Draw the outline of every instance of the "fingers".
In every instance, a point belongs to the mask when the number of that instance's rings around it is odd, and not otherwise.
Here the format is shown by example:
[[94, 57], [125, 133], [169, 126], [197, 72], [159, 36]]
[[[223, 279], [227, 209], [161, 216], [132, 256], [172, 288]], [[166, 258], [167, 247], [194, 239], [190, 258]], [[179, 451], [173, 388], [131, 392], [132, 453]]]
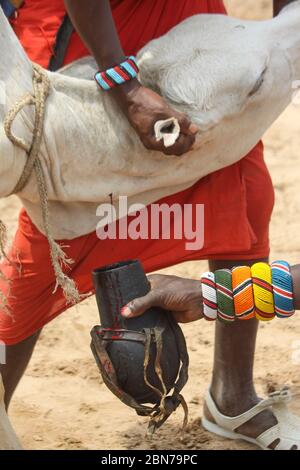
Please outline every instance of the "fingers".
[[143, 297], [142, 297], [135, 299], [121, 309], [121, 313], [123, 317], [130, 318], [137, 317], [142, 315], [145, 311], [154, 306], [157, 306], [156, 299], [157, 301], [155, 292], [151, 290], [148, 294]]
[[159, 151], [166, 155], [170, 155], [180, 156], [186, 153], [191, 150], [195, 142], [195, 134], [185, 134], [181, 133], [173, 146], [167, 147], [164, 146], [163, 141], [158, 141], [158, 143], [154, 137], [145, 136], [142, 140], [145, 147], [150, 150], [154, 150]]
[[[134, 88], [134, 92], [126, 93], [126, 111], [128, 120], [136, 131], [145, 147], [150, 150], [162, 152], [167, 155], [175, 155], [180, 156], [192, 149], [195, 139], [195, 137], [199, 130], [197, 126], [191, 122], [189, 118], [185, 114], [175, 110], [159, 95], [153, 91], [140, 85], [138, 88]], [[176, 142], [171, 147], [165, 147], [162, 140], [157, 143], [154, 133], [154, 126], [157, 121], [170, 119], [168, 118], [177, 118], [180, 129], [180, 135]]]
[[188, 133], [192, 135], [197, 136], [195, 135], [199, 132], [199, 128], [196, 124], [192, 123], [191, 123], [188, 129]]
[[171, 155], [180, 156], [190, 151], [194, 144], [195, 140], [195, 136], [191, 135], [187, 135], [181, 134], [173, 146], [166, 148], [164, 148], [163, 153], [167, 155]]
[[[122, 316], [127, 319], [141, 316], [147, 310], [152, 307], [157, 306], [159, 302], [156, 302], [154, 294], [153, 296], [151, 292], [145, 296], [134, 300], [127, 305], [122, 308], [121, 311]], [[200, 320], [203, 316], [202, 312], [196, 310], [183, 312], [177, 311], [173, 311], [171, 312], [174, 318], [177, 323], [188, 323]]]
[[[193, 122], [192, 124], [190, 120], [185, 114], [174, 112], [174, 116], [178, 121], [180, 128], [180, 134], [173, 146], [167, 147], [164, 146], [163, 141], [158, 142], [154, 139], [150, 139], [154, 141], [154, 142], [151, 142], [148, 148], [159, 150], [167, 155], [171, 155], [180, 156], [186, 153], [192, 149], [194, 145], [197, 134], [199, 130], [197, 126]], [[154, 143], [155, 147], [154, 149], [153, 143]]]
[[175, 117], [177, 118], [180, 128], [180, 132], [185, 135], [195, 136], [199, 131], [199, 129], [197, 125], [191, 122], [189, 118], [184, 114], [177, 114]]

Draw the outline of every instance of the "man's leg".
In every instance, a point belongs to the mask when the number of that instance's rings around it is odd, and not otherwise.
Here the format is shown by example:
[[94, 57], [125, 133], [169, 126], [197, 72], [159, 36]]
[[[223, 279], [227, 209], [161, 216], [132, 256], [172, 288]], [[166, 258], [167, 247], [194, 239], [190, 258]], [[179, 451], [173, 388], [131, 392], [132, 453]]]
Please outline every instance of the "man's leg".
[[0, 372], [2, 376], [5, 393], [5, 405], [7, 409], [9, 404], [9, 403], [16, 388], [26, 369], [32, 355], [35, 346], [40, 334], [40, 330], [33, 335], [25, 340], [15, 345], [11, 346], [7, 346], [6, 351], [6, 364], [0, 364]]
[[[255, 319], [247, 321], [237, 321], [230, 325], [226, 325], [220, 322], [216, 322], [214, 363], [211, 390], [212, 396], [221, 412], [225, 415], [230, 416], [237, 416], [251, 408], [259, 401], [253, 382], [253, 371], [256, 339], [258, 326], [258, 321]], [[245, 424], [238, 429], [239, 432], [250, 437], [256, 438], [264, 431], [275, 425], [277, 421], [271, 411], [266, 410], [261, 413]], [[223, 268], [229, 268], [240, 265], [251, 265], [258, 261], [269, 262], [265, 258], [264, 260], [248, 261], [210, 261], [209, 265], [211, 271]], [[205, 415], [210, 418], [208, 410], [205, 408]]]

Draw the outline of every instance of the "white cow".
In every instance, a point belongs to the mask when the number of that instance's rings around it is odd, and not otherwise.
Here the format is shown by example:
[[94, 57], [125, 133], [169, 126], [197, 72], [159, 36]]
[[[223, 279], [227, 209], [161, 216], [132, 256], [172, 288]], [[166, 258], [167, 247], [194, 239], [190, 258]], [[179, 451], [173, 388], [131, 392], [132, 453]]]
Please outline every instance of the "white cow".
[[[185, 111], [200, 128], [197, 150], [178, 158], [146, 150], [123, 116], [117, 110], [108, 93], [100, 92], [93, 80], [80, 79], [49, 73], [52, 87], [48, 100], [44, 135], [40, 157], [44, 170], [50, 202], [52, 234], [56, 239], [72, 238], [94, 231], [97, 223], [96, 208], [101, 202], [109, 202], [110, 193], [116, 200], [120, 194], [128, 196], [130, 204], [136, 202], [149, 203], [193, 185], [199, 178], [239, 160], [256, 144], [266, 130], [290, 102], [293, 91], [293, 81], [300, 78], [300, 2], [296, 1], [284, 9], [278, 18], [267, 21], [256, 22], [238, 20], [221, 15], [198, 15], [186, 20], [163, 37], [151, 42], [139, 54], [141, 82], [160, 92], [175, 108]], [[13, 103], [27, 91], [32, 91], [32, 67], [3, 14], [0, 11], [0, 45], [1, 51], [0, 74], [0, 96], [5, 97], [7, 103], [0, 107], [0, 123]], [[12, 191], [25, 166], [26, 153], [11, 144], [0, 126], [0, 196], [6, 196]], [[35, 179], [33, 175], [30, 182], [19, 194], [26, 209], [35, 224], [43, 231]], [[15, 122], [14, 132], [30, 143], [33, 126], [34, 112], [29, 106]], [[68, 69], [69, 74], [78, 70], [78, 64]], [[83, 68], [90, 78], [89, 68]]]
[[[255, 145], [264, 133], [291, 101], [294, 81], [300, 79], [300, 0], [284, 9], [278, 17], [268, 21], [254, 22], [238, 20], [220, 15], [197, 15], [185, 21], [163, 37], [148, 44], [139, 54], [140, 78], [141, 82], [159, 92], [178, 110], [185, 111], [200, 128], [196, 150], [180, 158], [168, 156], [146, 150], [123, 116], [119, 113], [109, 95], [99, 91], [93, 81], [85, 79], [92, 76], [90, 64], [84, 61], [64, 70], [65, 74], [78, 76], [81, 69], [81, 79], [50, 73], [51, 91], [48, 99], [43, 141], [40, 156], [45, 176], [50, 203], [52, 232], [55, 238], [73, 238], [93, 231], [97, 223], [96, 208], [101, 202], [109, 202], [110, 193], [115, 199], [120, 195], [129, 195], [129, 203], [140, 202], [146, 204], [191, 186], [201, 177], [238, 161]], [[6, 114], [15, 101], [27, 91], [32, 92], [32, 67], [0, 8], [0, 196], [7, 196], [14, 188], [23, 170], [27, 158], [24, 151], [12, 145], [5, 135], [2, 124]], [[43, 231], [34, 174], [19, 195], [33, 222]], [[29, 107], [23, 110], [14, 125], [14, 133], [31, 143], [35, 111]], [[18, 446], [4, 411], [2, 383], [0, 383], [0, 448]]]

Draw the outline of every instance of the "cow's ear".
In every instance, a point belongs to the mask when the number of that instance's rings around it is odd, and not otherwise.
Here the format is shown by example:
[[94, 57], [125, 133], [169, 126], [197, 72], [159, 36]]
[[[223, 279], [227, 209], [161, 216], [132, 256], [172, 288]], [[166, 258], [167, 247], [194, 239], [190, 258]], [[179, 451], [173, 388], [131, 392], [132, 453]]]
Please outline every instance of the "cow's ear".
[[[140, 80], [143, 85], [153, 90], [165, 98], [174, 108], [191, 115], [193, 114], [205, 122], [205, 128], [209, 127], [219, 120], [219, 112], [215, 105], [216, 99], [215, 99], [217, 79], [207, 69], [207, 52], [196, 48], [186, 55], [178, 56], [175, 61], [174, 54], [167, 54], [166, 48], [163, 52], [156, 47], [155, 41], [143, 49], [138, 56], [138, 60], [140, 68]], [[216, 63], [219, 56], [217, 52], [214, 61]], [[210, 52], [209, 57], [213, 56]]]
[[207, 73], [202, 72], [202, 63], [194, 53], [189, 56], [183, 57], [176, 63], [169, 64], [159, 76], [159, 85], [161, 94], [171, 102], [187, 108], [191, 110], [201, 110], [206, 111], [212, 108], [213, 104], [214, 90], [214, 81], [207, 77]]
[[152, 50], [144, 49], [140, 52], [138, 56], [139, 74], [139, 81], [145, 86], [151, 89], [161, 95], [161, 88], [160, 83], [163, 72], [165, 65], [158, 58]]
[[[197, 96], [197, 85], [201, 79], [198, 72], [198, 63], [201, 59], [203, 54], [200, 49], [195, 48], [187, 54], [181, 55], [175, 54], [173, 49], [170, 50], [169, 42], [164, 43], [163, 38], [151, 42], [140, 51], [138, 55], [138, 63], [140, 70], [139, 78], [141, 83], [145, 86], [155, 91], [174, 103], [181, 104], [196, 105], [195, 98], [200, 98]], [[203, 86], [203, 88], [205, 94], [209, 86]]]

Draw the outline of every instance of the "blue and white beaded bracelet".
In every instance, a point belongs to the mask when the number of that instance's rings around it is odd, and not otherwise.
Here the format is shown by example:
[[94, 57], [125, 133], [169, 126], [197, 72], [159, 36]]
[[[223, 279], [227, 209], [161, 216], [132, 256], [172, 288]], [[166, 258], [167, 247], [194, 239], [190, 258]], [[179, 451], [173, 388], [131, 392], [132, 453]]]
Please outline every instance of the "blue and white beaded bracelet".
[[293, 281], [292, 276], [290, 270], [290, 266], [287, 262], [283, 261], [276, 261], [271, 264], [272, 278], [273, 293], [274, 299], [275, 313], [277, 317], [282, 318], [288, 318], [292, 316], [295, 312], [293, 297]]
[[125, 61], [118, 65], [114, 67], [108, 69], [102, 72], [98, 71], [95, 75], [95, 80], [101, 89], [107, 91], [125, 83], [137, 77], [139, 70], [136, 60], [135, 56], [129, 56]]

